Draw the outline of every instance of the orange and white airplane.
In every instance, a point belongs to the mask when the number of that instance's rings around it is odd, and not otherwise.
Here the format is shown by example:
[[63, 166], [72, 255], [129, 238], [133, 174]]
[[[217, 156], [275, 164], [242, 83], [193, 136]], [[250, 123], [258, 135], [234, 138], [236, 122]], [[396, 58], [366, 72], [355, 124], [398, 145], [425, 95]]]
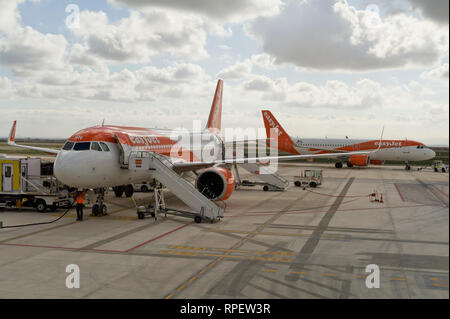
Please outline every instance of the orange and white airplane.
[[[383, 165], [385, 160], [394, 161], [404, 161], [406, 165], [405, 169], [410, 170], [409, 162], [427, 160], [435, 157], [435, 152], [422, 143], [410, 140], [373, 140], [351, 139], [333, 139], [303, 138], [296, 138], [289, 136], [271, 112], [263, 109], [262, 114], [267, 135], [271, 128], [277, 128], [279, 136], [277, 146], [278, 150], [289, 154], [300, 155], [315, 155], [333, 153], [331, 158], [336, 158], [335, 168], [342, 168], [344, 162], [350, 167], [356, 166]], [[348, 154], [349, 152], [362, 151], [372, 151], [379, 150], [370, 154]], [[335, 156], [339, 152], [343, 152], [342, 156]], [[272, 143], [273, 147], [277, 144]]]
[[[16, 122], [15, 120], [8, 139], [9, 145], [55, 154], [54, 173], [57, 179], [68, 186], [80, 189], [98, 189], [97, 203], [93, 207], [93, 213], [99, 212], [106, 214], [106, 208], [103, 201], [104, 190], [109, 187], [116, 187], [157, 179], [167, 187], [190, 207], [198, 212], [199, 207], [198, 203], [206, 199], [210, 202], [228, 199], [235, 189], [235, 179], [231, 170], [234, 165], [251, 162], [287, 160], [300, 158], [367, 155], [375, 150], [345, 153], [283, 156], [270, 156], [250, 158], [226, 158], [225, 153], [226, 144], [221, 135], [223, 81], [219, 79], [215, 93], [207, 124], [204, 130], [194, 131], [167, 130], [107, 125], [100, 125], [80, 130], [71, 136], [60, 150], [15, 144]], [[195, 187], [182, 182], [184, 172], [196, 172]]]

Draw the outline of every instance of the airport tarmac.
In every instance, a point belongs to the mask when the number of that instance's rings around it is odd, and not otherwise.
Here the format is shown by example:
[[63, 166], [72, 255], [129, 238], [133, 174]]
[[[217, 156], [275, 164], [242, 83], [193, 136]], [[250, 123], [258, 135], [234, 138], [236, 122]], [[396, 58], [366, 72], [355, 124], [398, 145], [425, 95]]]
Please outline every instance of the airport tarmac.
[[[133, 203], [127, 198], [115, 199], [110, 191], [107, 197], [109, 216], [91, 218], [86, 210], [84, 222], [76, 222], [74, 210], [54, 224], [0, 230], [0, 298], [367, 298], [449, 298], [449, 174], [426, 171], [406, 171], [400, 166], [340, 169], [324, 163], [324, 185], [310, 191], [295, 187], [291, 184], [286, 192], [263, 192], [260, 187], [238, 189], [229, 200], [220, 204], [226, 207], [225, 216], [220, 222], [195, 224], [191, 219], [172, 216], [139, 220]], [[10, 225], [49, 221], [62, 214], [63, 210], [41, 214], [25, 209], [21, 211], [0, 210], [0, 220], [5, 226]], [[80, 268], [80, 288], [66, 288], [66, 266], [74, 263]], [[376, 264], [380, 270], [380, 287], [368, 289], [366, 285], [366, 265]], [[299, 163], [280, 166], [279, 173], [290, 180], [301, 169]], [[168, 207], [187, 208], [168, 192], [165, 200]], [[383, 203], [369, 201], [368, 194], [375, 190], [383, 194]], [[134, 195], [139, 203], [150, 202], [153, 193], [139, 193]]]

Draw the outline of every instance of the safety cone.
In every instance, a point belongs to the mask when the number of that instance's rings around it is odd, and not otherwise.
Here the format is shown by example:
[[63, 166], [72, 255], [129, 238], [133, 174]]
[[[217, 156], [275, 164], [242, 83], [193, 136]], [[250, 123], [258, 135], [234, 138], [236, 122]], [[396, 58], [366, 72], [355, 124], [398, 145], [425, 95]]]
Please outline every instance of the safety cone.
[[383, 196], [383, 195], [381, 192], [380, 203], [384, 203]]

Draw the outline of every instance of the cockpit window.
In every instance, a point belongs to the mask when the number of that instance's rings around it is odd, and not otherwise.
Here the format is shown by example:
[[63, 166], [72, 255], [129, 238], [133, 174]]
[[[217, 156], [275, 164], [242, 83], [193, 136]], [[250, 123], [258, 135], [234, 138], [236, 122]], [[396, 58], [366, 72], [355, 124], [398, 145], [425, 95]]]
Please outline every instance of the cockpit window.
[[74, 143], [69, 141], [65, 143], [62, 149], [64, 150], [68, 150], [67, 151], [72, 149], [74, 145]]
[[424, 147], [424, 145], [418, 145], [417, 148], [419, 149], [423, 149]]
[[92, 142], [91, 146], [91, 150], [99, 151], [101, 152], [102, 150], [98, 142]]
[[102, 142], [100, 142], [101, 148], [104, 150], [102, 151], [109, 152], [110, 150], [106, 143]]
[[78, 142], [80, 143], [76, 143], [73, 149], [76, 151], [83, 151], [91, 149], [90, 148], [90, 144], [92, 143], [88, 142]]

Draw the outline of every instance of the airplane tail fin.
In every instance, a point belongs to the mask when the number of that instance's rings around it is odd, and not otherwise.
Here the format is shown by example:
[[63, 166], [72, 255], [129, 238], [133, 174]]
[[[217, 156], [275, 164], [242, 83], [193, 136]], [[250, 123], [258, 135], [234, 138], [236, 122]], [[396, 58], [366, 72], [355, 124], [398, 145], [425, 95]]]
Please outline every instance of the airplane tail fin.
[[214, 97], [209, 116], [206, 128], [206, 130], [213, 131], [217, 133], [221, 131], [222, 106], [223, 86], [223, 80], [219, 79], [217, 85]]
[[12, 145], [15, 144], [15, 140], [16, 126], [17, 121], [15, 120], [13, 123], [13, 125], [11, 129], [10, 133], [8, 137], [8, 144]]
[[298, 151], [294, 148], [294, 143], [290, 137], [273, 115], [270, 111], [266, 110], [262, 110], [262, 114], [266, 131], [266, 135], [269, 140], [270, 138], [270, 129], [276, 129], [278, 132], [278, 150], [292, 154], [299, 155]]

